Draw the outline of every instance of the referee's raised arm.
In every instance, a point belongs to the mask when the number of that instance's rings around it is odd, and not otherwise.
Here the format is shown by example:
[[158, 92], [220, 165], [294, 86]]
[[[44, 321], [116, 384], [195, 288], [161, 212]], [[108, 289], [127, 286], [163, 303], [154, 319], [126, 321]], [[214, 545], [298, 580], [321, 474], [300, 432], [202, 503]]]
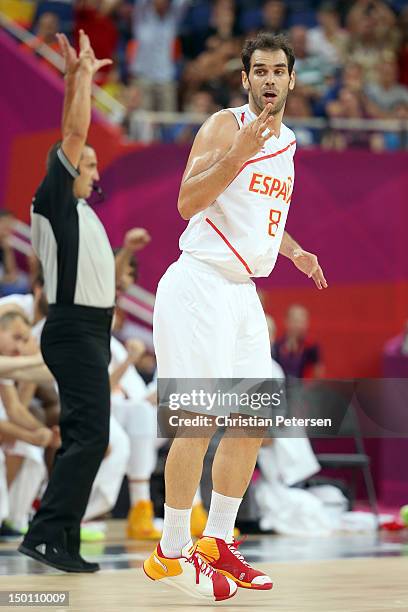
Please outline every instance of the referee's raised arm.
[[74, 50], [69, 44], [64, 34], [57, 35], [66, 65], [66, 83], [62, 124], [62, 143], [61, 147], [67, 159], [74, 168], [78, 166], [87, 137], [91, 119], [91, 98], [92, 80], [95, 73], [103, 67], [112, 63], [110, 59], [96, 60], [89, 38], [81, 29], [80, 34], [80, 49], [79, 58], [77, 58]]

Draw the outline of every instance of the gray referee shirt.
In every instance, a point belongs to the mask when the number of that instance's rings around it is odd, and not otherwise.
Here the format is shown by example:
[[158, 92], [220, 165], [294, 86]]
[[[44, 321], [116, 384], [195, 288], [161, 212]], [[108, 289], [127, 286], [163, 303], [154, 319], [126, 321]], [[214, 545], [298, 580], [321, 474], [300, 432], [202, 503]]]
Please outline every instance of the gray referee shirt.
[[31, 229], [32, 245], [43, 266], [46, 295], [50, 304], [78, 305], [105, 308], [113, 307], [115, 300], [115, 259], [105, 229], [95, 213], [85, 200], [75, 198], [73, 191], [73, 181], [79, 174], [69, 161], [60, 147], [51, 160], [47, 174], [34, 196], [31, 211]]

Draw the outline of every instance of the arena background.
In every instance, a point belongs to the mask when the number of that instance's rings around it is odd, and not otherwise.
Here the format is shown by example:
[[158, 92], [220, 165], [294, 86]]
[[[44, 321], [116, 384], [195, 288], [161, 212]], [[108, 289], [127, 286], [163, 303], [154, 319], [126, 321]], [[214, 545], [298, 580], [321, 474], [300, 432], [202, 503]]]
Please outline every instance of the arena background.
[[[347, 148], [341, 151], [321, 149], [318, 145], [298, 148], [296, 155], [296, 182], [288, 228], [304, 247], [317, 253], [323, 265], [330, 289], [321, 294], [281, 257], [272, 276], [258, 282], [265, 299], [266, 311], [274, 315], [280, 331], [287, 306], [294, 302], [304, 304], [311, 312], [311, 334], [321, 347], [328, 377], [379, 377], [387, 373], [383, 355], [384, 343], [403, 329], [408, 313], [408, 260], [406, 254], [408, 215], [406, 201], [408, 186], [405, 120], [401, 125], [401, 144], [393, 150], [371, 151], [367, 146]], [[152, 244], [140, 254], [140, 285], [153, 293], [161, 275], [178, 254], [178, 238], [185, 225], [177, 212], [176, 204], [181, 175], [190, 147], [190, 143], [131, 142], [123, 137], [121, 128], [109, 121], [105, 114], [95, 108], [90, 140], [97, 150], [106, 200], [97, 207], [113, 244], [119, 244], [125, 230], [135, 224], [141, 224], [151, 232]], [[44, 172], [44, 160], [49, 146], [58, 139], [63, 93], [63, 83], [58, 73], [33, 53], [22, 52], [22, 41], [5, 30], [0, 33], [0, 70], [2, 77], [0, 108], [2, 135], [0, 142], [0, 200], [19, 219], [28, 223], [31, 197]], [[379, 497], [386, 504], [400, 504], [407, 500], [406, 476], [401, 458], [406, 452], [406, 440], [369, 440], [367, 444]], [[33, 15], [32, 2], [3, 2], [4, 15], [12, 18], [14, 23], [30, 28]], [[315, 3], [304, 3], [312, 6], [305, 18], [307, 27], [315, 24]], [[394, 5], [395, 11], [404, 11], [405, 2]], [[208, 12], [206, 2], [197, 5]]]

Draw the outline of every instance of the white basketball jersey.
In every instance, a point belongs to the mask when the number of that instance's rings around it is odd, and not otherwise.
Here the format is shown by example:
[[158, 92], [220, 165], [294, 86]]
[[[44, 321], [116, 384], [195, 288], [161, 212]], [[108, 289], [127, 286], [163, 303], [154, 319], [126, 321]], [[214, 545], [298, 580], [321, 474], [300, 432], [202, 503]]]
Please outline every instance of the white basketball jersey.
[[[282, 123], [279, 138], [272, 136], [257, 155], [245, 162], [235, 178], [220, 196], [206, 209], [194, 215], [180, 238], [179, 246], [181, 250], [219, 269], [226, 277], [239, 281], [254, 277], [269, 276], [275, 264], [282, 239], [294, 185], [294, 169], [293, 158], [296, 146], [295, 134]], [[256, 117], [247, 104], [241, 107], [226, 109], [234, 114], [240, 128], [253, 121]]]

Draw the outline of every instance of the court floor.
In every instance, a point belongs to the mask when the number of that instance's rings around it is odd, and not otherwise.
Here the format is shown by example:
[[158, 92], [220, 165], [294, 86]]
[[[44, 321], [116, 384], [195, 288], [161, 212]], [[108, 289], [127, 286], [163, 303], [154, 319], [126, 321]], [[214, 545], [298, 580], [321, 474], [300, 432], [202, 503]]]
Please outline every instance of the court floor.
[[[0, 544], [0, 591], [70, 591], [70, 605], [65, 607], [18, 607], [19, 610], [45, 609], [72, 612], [84, 612], [134, 610], [138, 611], [211, 609], [222, 608], [230, 611], [269, 610], [276, 612], [367, 612], [401, 610], [408, 612], [408, 532], [378, 534], [340, 534], [326, 538], [318, 537], [297, 538], [278, 536], [251, 536], [241, 547], [247, 558], [272, 575], [275, 585], [270, 592], [251, 592], [240, 589], [235, 597], [227, 602], [212, 604], [190, 598], [176, 590], [147, 580], [141, 568], [142, 562], [154, 544], [128, 541], [124, 538], [124, 521], [110, 521], [107, 540], [105, 544], [88, 544], [81, 549], [86, 558], [100, 562], [103, 570], [93, 575], [68, 575], [45, 567], [17, 553], [15, 544]], [[17, 607], [0, 607], [11, 611]]]

